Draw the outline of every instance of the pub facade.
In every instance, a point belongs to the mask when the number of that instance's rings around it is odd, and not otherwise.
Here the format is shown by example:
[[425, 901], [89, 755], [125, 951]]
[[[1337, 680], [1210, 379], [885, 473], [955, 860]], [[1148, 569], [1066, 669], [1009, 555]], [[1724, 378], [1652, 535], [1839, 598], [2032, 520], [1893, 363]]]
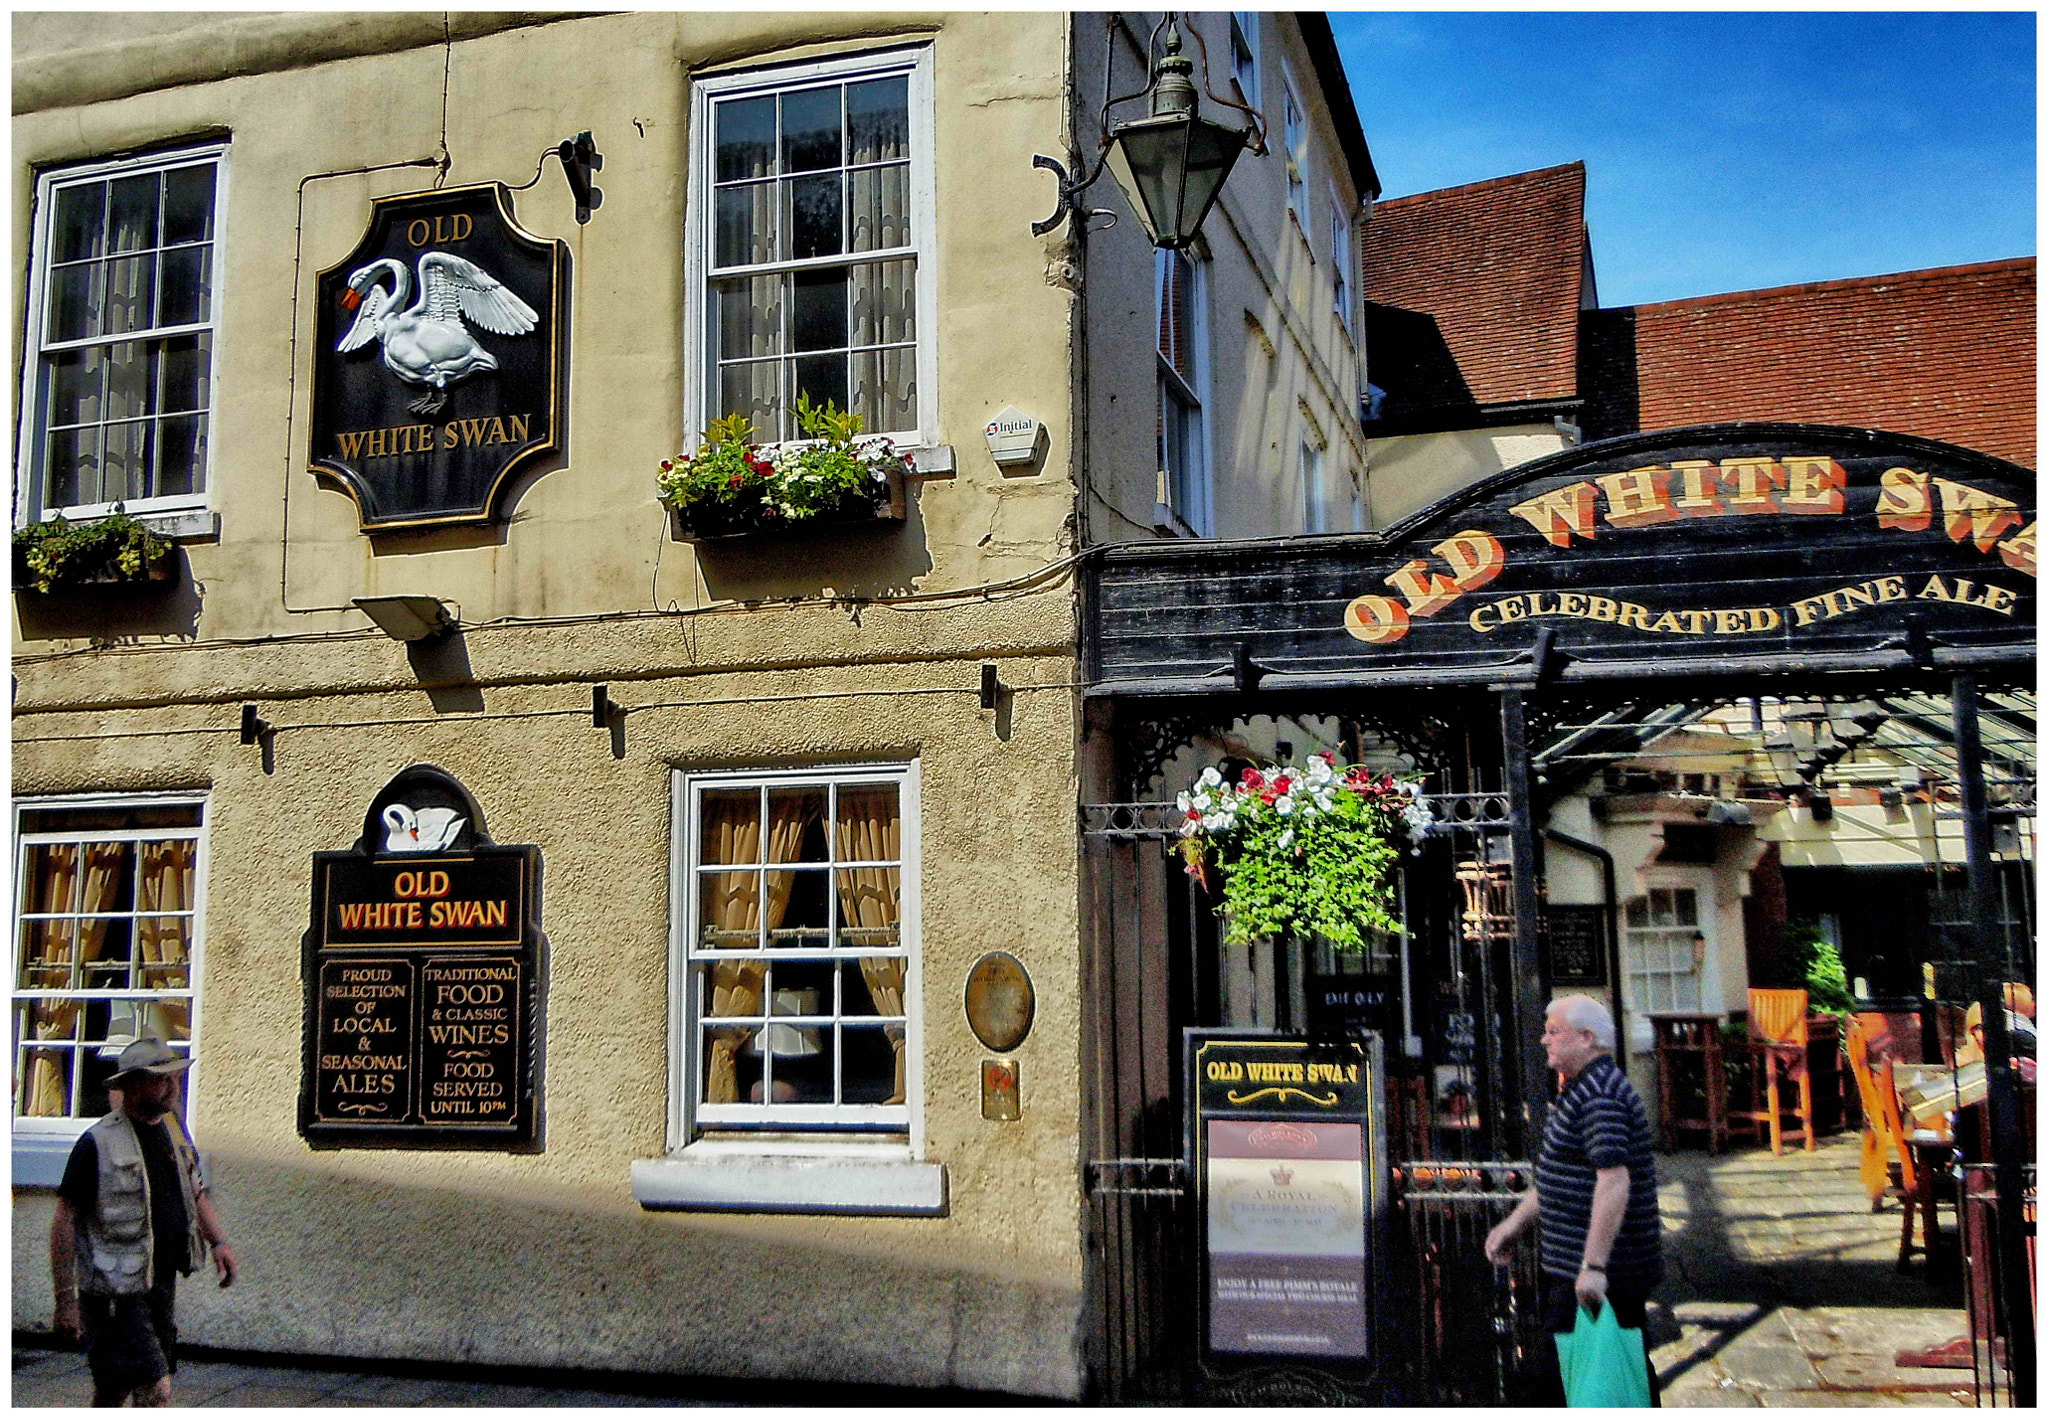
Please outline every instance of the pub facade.
[[[1335, 489], [1361, 462], [1351, 232], [1376, 189], [1320, 16], [1204, 14], [1175, 36], [1264, 138], [1234, 173], [1202, 248], [1161, 257], [1110, 179], [1076, 197], [1034, 155], [1077, 177], [1098, 160], [1104, 105], [1141, 90], [1164, 45], [1156, 15], [706, 13], [552, 16], [26, 14], [15, 19], [16, 479], [12, 1104], [15, 1326], [48, 1328], [51, 1191], [125, 1041], [155, 1034], [194, 1054], [186, 1110], [245, 1273], [235, 1290], [187, 1289], [183, 1336], [233, 1350], [932, 1387], [1074, 1399], [1089, 1387], [1088, 1242], [1078, 1150], [1083, 1019], [1076, 835], [1078, 593], [1074, 559], [1088, 524], [1210, 531], [1262, 506], [1254, 448], [1311, 450]], [[798, 480], [747, 513], [705, 469], [726, 457], [736, 490], [806, 463], [833, 435], [862, 480], [821, 505]]]

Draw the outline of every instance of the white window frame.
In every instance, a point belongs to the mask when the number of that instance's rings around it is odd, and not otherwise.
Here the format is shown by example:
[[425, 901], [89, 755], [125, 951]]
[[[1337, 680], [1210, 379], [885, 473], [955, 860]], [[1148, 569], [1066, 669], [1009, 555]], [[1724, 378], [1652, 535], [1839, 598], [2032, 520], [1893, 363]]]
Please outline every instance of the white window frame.
[[1311, 440], [1304, 438], [1300, 443], [1300, 479], [1303, 498], [1304, 533], [1315, 534], [1331, 531], [1323, 452]]
[[1291, 71], [1283, 74], [1283, 152], [1285, 163], [1288, 207], [1304, 240], [1313, 252], [1308, 194], [1309, 144], [1307, 114], [1298, 96], [1299, 91]]
[[[1632, 1027], [1631, 1040], [1649, 1038], [1648, 1016], [1654, 1012], [1707, 1011], [1709, 964], [1713, 958], [1713, 890], [1710, 882], [1660, 878], [1642, 885], [1641, 891], [1619, 904], [1623, 951], [1624, 1003]], [[1650, 968], [1645, 965], [1643, 952], [1648, 938], [1670, 939], [1682, 936], [1689, 944], [1696, 936], [1705, 940], [1689, 972]], [[1632, 926], [1628, 920], [1629, 907], [1638, 900], [1646, 903], [1646, 915], [1654, 915], [1653, 893], [1671, 893], [1675, 916], [1679, 893], [1692, 895], [1694, 922], [1665, 925]], [[1651, 977], [1673, 982], [1689, 976], [1694, 982], [1696, 1001], [1689, 1009], [1672, 1002], [1650, 999]]]
[[[931, 45], [867, 52], [823, 60], [707, 76], [692, 83], [687, 216], [685, 226], [684, 416], [686, 442], [692, 445], [711, 417], [717, 373], [708, 326], [713, 310], [709, 294], [715, 170], [713, 103], [746, 93], [776, 93], [813, 85], [837, 84], [907, 74], [911, 156], [909, 185], [918, 324], [915, 361], [918, 415], [916, 427], [905, 430], [866, 430], [868, 435], [887, 435], [901, 448], [933, 447], [938, 441], [936, 376], [937, 260], [934, 154], [936, 146]], [[762, 264], [760, 272], [845, 265], [875, 259], [874, 252]]]
[[1351, 226], [1342, 194], [1333, 182], [1330, 189], [1331, 219], [1330, 230], [1334, 309], [1347, 336], [1354, 334], [1350, 277], [1352, 258]]
[[[923, 1157], [921, 885], [921, 825], [918, 762], [771, 770], [672, 772], [669, 1084], [669, 1152], [701, 1155], [722, 1152], [885, 1153], [911, 1159]], [[758, 1104], [700, 1104], [702, 1082], [694, 941], [699, 900], [696, 849], [701, 840], [700, 797], [709, 790], [826, 786], [890, 784], [899, 792], [901, 885], [899, 939], [905, 962], [905, 1103], [901, 1106]], [[848, 1138], [848, 1129], [867, 1129], [867, 1137]]]
[[[1260, 12], [1252, 11], [1229, 11], [1229, 42], [1231, 46], [1232, 77], [1237, 86], [1243, 102], [1253, 109], [1262, 111], [1260, 76]], [[1246, 53], [1244, 61], [1240, 62], [1236, 47], [1241, 39]]]
[[[1179, 493], [1169, 478], [1166, 491], [1174, 511], [1200, 537], [1214, 536], [1214, 481], [1210, 396], [1208, 263], [1191, 253], [1160, 249], [1155, 254], [1153, 330], [1161, 424], [1167, 419], [1167, 404], [1175, 403], [1192, 414], [1193, 437], [1187, 441], [1188, 466], [1185, 487], [1187, 507], [1180, 506]], [[1174, 369], [1159, 348], [1157, 339], [1173, 262], [1178, 259], [1187, 261], [1189, 272], [1189, 340], [1192, 358], [1192, 382]]]
[[45, 505], [45, 354], [115, 341], [103, 336], [46, 345], [48, 267], [56, 193], [63, 188], [143, 171], [160, 171], [210, 162], [215, 167], [210, 308], [206, 321], [125, 334], [117, 339], [159, 340], [198, 333], [209, 335], [209, 355], [206, 451], [196, 492], [155, 498], [120, 500], [123, 510], [135, 516], [200, 511], [212, 508], [219, 440], [222, 294], [226, 283], [229, 145], [226, 141], [50, 169], [38, 174], [28, 270], [27, 321], [17, 435], [16, 526], [24, 526], [60, 514], [72, 522], [107, 516], [117, 504]]
[[[19, 1090], [19, 1013], [24, 1002], [40, 999], [123, 999], [145, 994], [190, 1001], [193, 1066], [184, 1077], [179, 1110], [196, 1134], [203, 1097], [199, 1087], [201, 1067], [196, 1046], [201, 1037], [211, 806], [207, 792], [66, 795], [15, 799], [12, 820], [13, 851], [11, 972], [10, 1075]], [[146, 993], [135, 990], [26, 990], [21, 987], [21, 925], [29, 844], [64, 842], [157, 841], [182, 838], [196, 843], [186, 988]], [[10, 1096], [16, 1186], [53, 1186], [74, 1141], [96, 1122], [96, 1117], [25, 1117], [16, 1113], [15, 1095]], [[24, 812], [143, 807], [148, 806], [193, 806], [199, 810], [199, 825], [189, 828], [43, 831], [29, 834], [21, 828]]]

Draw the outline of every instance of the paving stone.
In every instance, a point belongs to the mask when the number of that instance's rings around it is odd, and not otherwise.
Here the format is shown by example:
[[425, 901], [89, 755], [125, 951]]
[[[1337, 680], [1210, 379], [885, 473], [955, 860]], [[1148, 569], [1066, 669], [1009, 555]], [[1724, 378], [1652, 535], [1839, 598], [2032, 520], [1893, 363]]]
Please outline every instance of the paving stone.
[[321, 1392], [255, 1380], [196, 1403], [199, 1408], [231, 1407], [242, 1408], [301, 1408], [322, 1397]]
[[1946, 1391], [1954, 1386], [1956, 1376], [1969, 1374], [1946, 1368], [1901, 1367], [1895, 1363], [1895, 1349], [1878, 1354], [1848, 1352], [1816, 1360], [1815, 1365], [1827, 1386], [1840, 1389]]
[[1788, 1342], [1749, 1341], [1745, 1337], [1717, 1352], [1716, 1359], [1730, 1376], [1740, 1384], [1775, 1390], [1801, 1390], [1818, 1388], [1821, 1379], [1802, 1349]]

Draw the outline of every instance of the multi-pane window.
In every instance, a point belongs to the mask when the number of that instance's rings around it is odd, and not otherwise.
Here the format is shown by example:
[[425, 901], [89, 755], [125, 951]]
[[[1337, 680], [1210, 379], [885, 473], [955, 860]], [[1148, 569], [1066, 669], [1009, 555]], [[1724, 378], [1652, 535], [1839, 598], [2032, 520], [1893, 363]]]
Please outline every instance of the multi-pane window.
[[1210, 499], [1202, 398], [1203, 328], [1201, 265], [1181, 250], [1159, 250], [1155, 258], [1159, 408], [1158, 423], [1158, 456], [1171, 507], [1199, 534], [1210, 534]]
[[1233, 76], [1243, 101], [1254, 108], [1260, 107], [1257, 40], [1259, 21], [1259, 12], [1230, 12], [1230, 46]]
[[678, 775], [681, 842], [685, 845], [683, 931], [687, 1005], [677, 1045], [689, 1083], [688, 1113], [699, 1130], [755, 1127], [907, 1131], [910, 1052], [915, 1050], [914, 914], [906, 907], [906, 886], [914, 894], [914, 817], [906, 838], [907, 769], [745, 777]]
[[1701, 1009], [1700, 976], [1706, 942], [1699, 923], [1696, 891], [1688, 888], [1655, 888], [1646, 895], [1628, 900], [1624, 910], [1625, 941], [1628, 952], [1629, 1009], [1638, 1013], [1667, 1012], [1695, 1012]]
[[216, 148], [48, 173], [41, 178], [32, 253], [31, 350], [24, 394], [22, 515], [29, 521], [60, 512], [74, 518], [103, 514], [119, 503], [132, 513], [193, 506], [204, 501], [213, 399], [213, 360], [218, 288], [217, 215], [224, 150]]
[[1299, 447], [1299, 461], [1304, 517], [1304, 532], [1320, 533], [1332, 530], [1323, 470], [1323, 453], [1313, 443], [1304, 441]]
[[1293, 82], [1290, 78], [1283, 83], [1284, 111], [1283, 134], [1285, 154], [1288, 203], [1304, 239], [1308, 239], [1312, 229], [1308, 203], [1308, 143], [1306, 118]]
[[154, 1036], [182, 1051], [190, 1049], [200, 926], [202, 803], [187, 801], [113, 801], [67, 805], [24, 803], [17, 807], [14, 976], [15, 1126], [62, 1128], [66, 1121], [94, 1119], [111, 1109], [106, 1086], [122, 1048], [139, 1037]]
[[1331, 194], [1330, 217], [1330, 236], [1331, 266], [1334, 283], [1334, 307], [1346, 331], [1353, 330], [1348, 278], [1351, 265], [1351, 226], [1346, 207], [1340, 195], [1333, 189]]
[[919, 303], [929, 139], [919, 52], [889, 62], [819, 66], [797, 78], [705, 81], [702, 90], [701, 209], [697, 222], [706, 282], [703, 296], [704, 420], [743, 413], [763, 441], [799, 437], [794, 408], [799, 395], [860, 413], [868, 433], [913, 434], [920, 428]]

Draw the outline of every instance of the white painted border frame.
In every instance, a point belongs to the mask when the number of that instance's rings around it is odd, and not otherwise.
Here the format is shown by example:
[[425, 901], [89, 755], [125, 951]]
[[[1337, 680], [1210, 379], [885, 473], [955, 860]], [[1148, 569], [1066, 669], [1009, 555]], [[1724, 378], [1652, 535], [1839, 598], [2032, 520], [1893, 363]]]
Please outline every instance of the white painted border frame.
[[124, 501], [124, 509], [137, 517], [212, 511], [220, 442], [221, 372], [224, 361], [224, 294], [229, 266], [228, 213], [230, 139], [187, 146], [175, 147], [101, 161], [50, 166], [36, 173], [29, 248], [22, 372], [17, 419], [15, 526], [25, 526], [62, 510], [76, 522], [106, 515], [113, 504], [79, 505], [75, 510], [44, 507], [42, 394], [44, 306], [55, 188], [129, 172], [160, 171], [211, 159], [215, 169], [211, 310], [208, 321], [181, 330], [205, 329], [211, 337], [207, 415], [210, 427], [198, 494]]
[[715, 172], [711, 117], [712, 101], [752, 91], [774, 92], [816, 81], [846, 82], [900, 73], [908, 75], [911, 134], [910, 183], [911, 222], [917, 256], [916, 293], [919, 329], [916, 348], [917, 426], [913, 431], [867, 431], [889, 434], [901, 449], [929, 447], [941, 443], [936, 378], [938, 333], [936, 183], [937, 132], [932, 78], [933, 44], [926, 42], [914, 46], [877, 49], [812, 61], [717, 73], [692, 80], [684, 231], [683, 360], [683, 446], [690, 449], [704, 430], [710, 402], [711, 363], [707, 335], [711, 194]]

